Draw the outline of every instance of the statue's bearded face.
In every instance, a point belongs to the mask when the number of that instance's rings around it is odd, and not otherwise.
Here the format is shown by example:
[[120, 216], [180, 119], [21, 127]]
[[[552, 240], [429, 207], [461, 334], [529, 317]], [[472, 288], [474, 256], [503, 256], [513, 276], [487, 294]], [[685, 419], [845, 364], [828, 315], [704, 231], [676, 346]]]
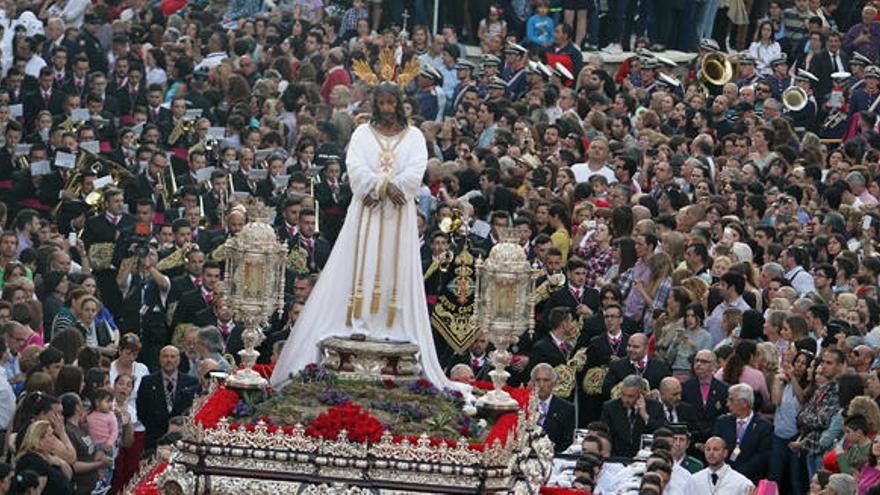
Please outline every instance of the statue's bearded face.
[[386, 125], [391, 125], [396, 121], [397, 105], [397, 99], [391, 93], [378, 93], [375, 99], [375, 103], [377, 111], [379, 123]]

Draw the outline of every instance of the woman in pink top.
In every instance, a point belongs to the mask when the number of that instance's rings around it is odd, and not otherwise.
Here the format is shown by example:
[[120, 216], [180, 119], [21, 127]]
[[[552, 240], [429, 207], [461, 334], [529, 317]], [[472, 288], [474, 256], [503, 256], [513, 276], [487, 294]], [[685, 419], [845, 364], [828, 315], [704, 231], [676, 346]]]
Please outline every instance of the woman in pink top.
[[741, 383], [750, 385], [756, 393], [760, 393], [764, 401], [770, 401], [770, 396], [764, 375], [757, 368], [757, 361], [760, 359], [757, 353], [757, 346], [752, 340], [742, 340], [737, 343], [734, 352], [723, 368], [718, 370], [714, 377], [730, 385]]
[[866, 495], [868, 490], [876, 485], [880, 484], [880, 467], [878, 461], [880, 458], [880, 433], [874, 437], [868, 456], [868, 460], [861, 470], [858, 480], [858, 495]]

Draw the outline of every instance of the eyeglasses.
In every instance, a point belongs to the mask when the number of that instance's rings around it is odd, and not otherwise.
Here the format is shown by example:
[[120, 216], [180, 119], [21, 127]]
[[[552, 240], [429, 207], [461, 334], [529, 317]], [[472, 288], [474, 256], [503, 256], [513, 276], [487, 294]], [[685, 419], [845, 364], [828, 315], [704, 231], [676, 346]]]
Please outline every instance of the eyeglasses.
[[606, 319], [616, 319], [621, 318], [621, 315], [619, 314], [605, 314], [604, 317]]
[[712, 364], [713, 362], [712, 360], [702, 359], [695, 359], [695, 361], [693, 362], [700, 364]]

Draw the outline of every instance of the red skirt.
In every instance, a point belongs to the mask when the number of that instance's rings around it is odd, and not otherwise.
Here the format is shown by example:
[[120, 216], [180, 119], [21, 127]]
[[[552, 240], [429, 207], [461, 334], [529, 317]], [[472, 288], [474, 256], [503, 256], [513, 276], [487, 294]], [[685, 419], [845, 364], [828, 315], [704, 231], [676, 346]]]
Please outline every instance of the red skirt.
[[121, 493], [126, 485], [139, 470], [140, 458], [145, 446], [145, 432], [134, 432], [134, 443], [129, 447], [121, 449], [116, 459], [114, 473], [112, 483], [111, 494], [117, 494]]

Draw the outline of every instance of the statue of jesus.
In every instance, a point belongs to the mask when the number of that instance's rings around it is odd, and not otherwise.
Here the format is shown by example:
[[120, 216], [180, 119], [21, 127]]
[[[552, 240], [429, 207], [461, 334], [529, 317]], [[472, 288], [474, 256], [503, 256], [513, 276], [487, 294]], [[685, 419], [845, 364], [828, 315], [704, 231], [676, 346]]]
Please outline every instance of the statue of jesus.
[[420, 363], [425, 377], [438, 388], [461, 388], [447, 379], [438, 361], [432, 336], [422, 279], [414, 197], [421, 184], [427, 161], [426, 141], [420, 130], [407, 125], [400, 91], [395, 84], [383, 83], [374, 89], [373, 114], [370, 123], [359, 126], [352, 135], [347, 153], [346, 164], [353, 195], [341, 232], [324, 269], [286, 343], [272, 375], [271, 383], [276, 386], [309, 364], [319, 362], [321, 341], [329, 337], [367, 336], [371, 339], [414, 343], [420, 347]]

